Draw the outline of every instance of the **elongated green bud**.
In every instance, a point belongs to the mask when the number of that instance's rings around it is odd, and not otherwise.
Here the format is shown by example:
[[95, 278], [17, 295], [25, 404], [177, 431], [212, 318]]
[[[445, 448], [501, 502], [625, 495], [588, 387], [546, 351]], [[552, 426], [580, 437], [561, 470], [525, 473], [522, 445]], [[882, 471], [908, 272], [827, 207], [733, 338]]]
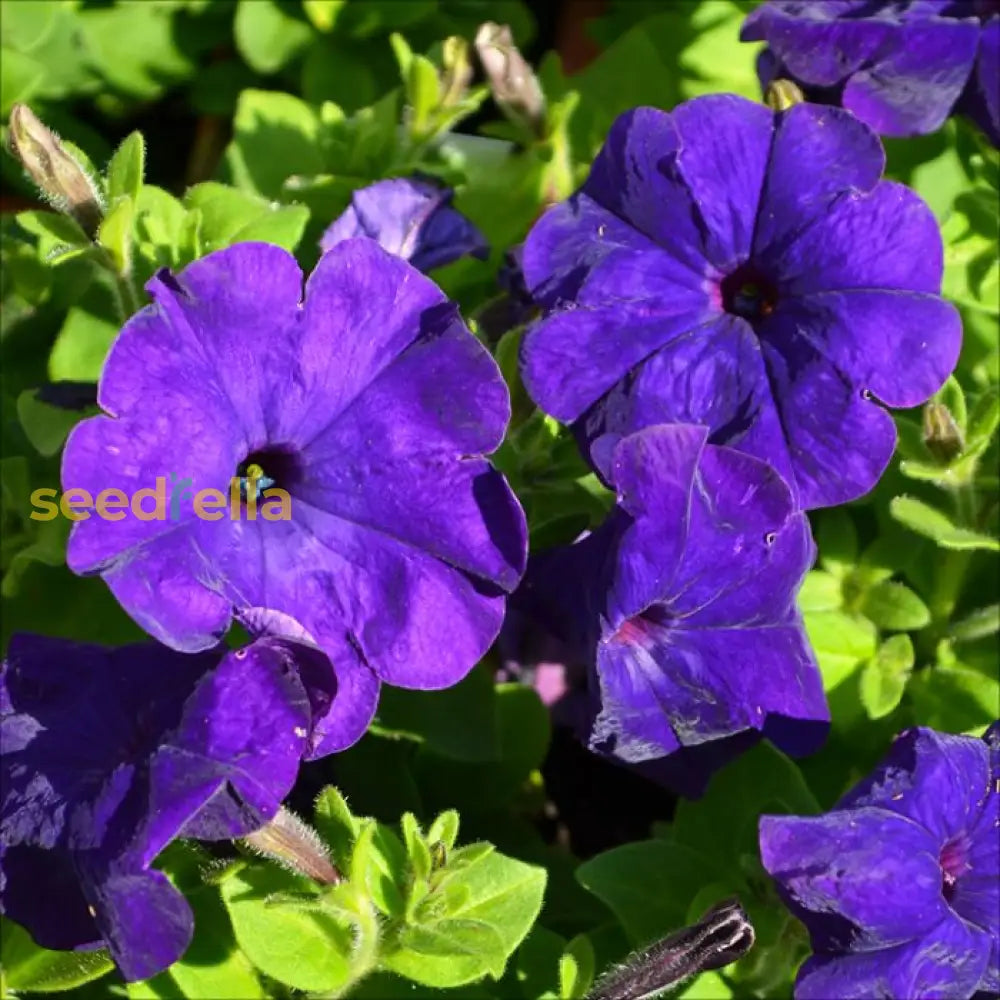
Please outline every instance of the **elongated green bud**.
[[9, 139], [11, 150], [47, 201], [56, 209], [73, 217], [90, 238], [94, 236], [103, 217], [103, 202], [97, 186], [86, 170], [67, 150], [57, 135], [45, 126], [25, 104], [14, 104], [9, 121]]
[[510, 27], [486, 21], [478, 30], [474, 44], [496, 102], [507, 117], [539, 136], [544, 133], [546, 101], [537, 77], [514, 43]]
[[964, 450], [965, 444], [961, 430], [947, 406], [940, 402], [932, 400], [925, 405], [923, 412], [923, 439], [928, 450], [939, 462], [946, 463], [954, 459]]
[[259, 853], [277, 862], [294, 873], [304, 875], [322, 884], [331, 885], [341, 882], [342, 877], [330, 860], [327, 849], [313, 829], [283, 806], [267, 825], [243, 838], [244, 843]]

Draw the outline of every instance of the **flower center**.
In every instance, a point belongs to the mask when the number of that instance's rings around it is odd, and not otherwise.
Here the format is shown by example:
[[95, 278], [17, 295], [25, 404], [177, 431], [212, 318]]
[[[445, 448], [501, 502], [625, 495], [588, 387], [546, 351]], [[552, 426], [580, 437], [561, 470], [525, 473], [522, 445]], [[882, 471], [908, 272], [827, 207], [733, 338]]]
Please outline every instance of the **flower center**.
[[968, 857], [969, 842], [967, 837], [960, 836], [946, 843], [941, 850], [939, 858], [942, 874], [942, 892], [946, 900], [950, 903], [955, 893], [958, 879], [971, 869]]
[[237, 475], [240, 480], [242, 498], [245, 504], [250, 498], [258, 500], [266, 489], [279, 488], [291, 493], [295, 486], [301, 482], [301, 464], [297, 453], [284, 446], [269, 446], [250, 453], [238, 466]]
[[725, 311], [754, 322], [764, 319], [772, 313], [778, 301], [777, 287], [752, 265], [743, 265], [722, 280], [720, 287], [722, 304]]

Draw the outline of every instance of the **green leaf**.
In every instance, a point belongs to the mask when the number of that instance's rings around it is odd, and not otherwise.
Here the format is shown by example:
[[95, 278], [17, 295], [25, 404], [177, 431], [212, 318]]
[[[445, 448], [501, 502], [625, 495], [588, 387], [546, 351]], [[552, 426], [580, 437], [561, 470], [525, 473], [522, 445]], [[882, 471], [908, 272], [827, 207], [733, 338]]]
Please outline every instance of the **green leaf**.
[[559, 970], [560, 996], [561, 1000], [581, 1000], [588, 992], [594, 980], [595, 972], [595, 959], [594, 950], [589, 938], [582, 933], [573, 938], [567, 945], [559, 960]]
[[644, 944], [685, 923], [690, 902], [704, 884], [712, 880], [714, 867], [710, 859], [688, 846], [657, 839], [631, 843], [600, 854], [582, 863], [576, 871], [577, 880], [612, 910], [633, 944]]
[[131, 269], [132, 255], [133, 229], [135, 214], [135, 202], [130, 196], [123, 196], [109, 209], [98, 229], [97, 240], [110, 254], [116, 271], [122, 275], [128, 275]]
[[98, 381], [107, 354], [119, 331], [117, 325], [81, 309], [71, 307], [57, 336], [48, 360], [48, 375], [54, 381], [66, 380], [92, 382]]
[[953, 666], [940, 664], [916, 672], [910, 680], [907, 690], [908, 696], [912, 702], [915, 723], [947, 732], [978, 732], [995, 721], [1000, 700], [1000, 683], [996, 678], [957, 661]]
[[797, 596], [797, 602], [800, 609], [803, 613], [836, 610], [840, 609], [843, 604], [842, 582], [840, 578], [822, 570], [814, 570], [807, 573]]
[[996, 552], [1000, 551], [1000, 541], [996, 538], [957, 525], [944, 513], [914, 497], [905, 495], [894, 497], [890, 503], [890, 512], [893, 517], [907, 528], [932, 540], [942, 548], [961, 550], [979, 549]]
[[14, 992], [37, 993], [63, 992], [100, 978], [113, 968], [113, 963], [105, 950], [89, 952], [53, 951], [37, 946], [27, 932], [9, 919], [0, 917], [0, 953], [4, 957], [0, 977], [6, 989]]
[[238, 242], [253, 241], [269, 242], [293, 251], [301, 239], [310, 211], [304, 206], [279, 206], [258, 197], [215, 182], [206, 182], [194, 186], [185, 194], [185, 203], [189, 209], [200, 211], [201, 218], [199, 233], [202, 252], [206, 253]]
[[310, 26], [302, 20], [289, 16], [279, 3], [269, 0], [240, 0], [237, 6], [234, 24], [234, 33], [237, 49], [249, 65], [259, 73], [268, 74], [276, 72], [303, 50], [313, 36]]
[[957, 642], [969, 642], [997, 634], [1000, 630], [1000, 604], [995, 604], [990, 606], [978, 609], [957, 622], [953, 623], [949, 630], [951, 638]]
[[179, 6], [175, 4], [129, 3], [100, 8], [89, 6], [80, 11], [79, 18], [83, 33], [83, 46], [105, 82], [105, 88], [141, 100], [154, 100], [169, 87], [194, 73], [197, 64], [181, 47], [177, 21]]
[[75, 247], [89, 247], [92, 243], [81, 227], [69, 216], [45, 210], [31, 210], [18, 213], [15, 218], [19, 226], [27, 232], [46, 241], [42, 246], [43, 254], [46, 247], [59, 244]]
[[352, 814], [345, 799], [335, 787], [327, 786], [318, 795], [315, 806], [314, 825], [321, 838], [329, 848], [332, 859], [339, 871], [346, 871], [350, 863], [354, 843], [360, 831], [360, 823]]
[[496, 698], [491, 671], [480, 664], [455, 686], [438, 691], [407, 690], [387, 686], [380, 699], [373, 731], [388, 735], [402, 735], [416, 738], [441, 755], [461, 760], [476, 761], [494, 760], [498, 755], [499, 736], [496, 715]]
[[862, 704], [871, 719], [882, 718], [894, 710], [901, 700], [914, 663], [914, 649], [908, 634], [893, 635], [881, 645], [875, 657], [865, 665], [860, 677], [860, 695]]
[[250, 962], [237, 946], [229, 918], [217, 890], [211, 886], [201, 886], [186, 894], [194, 915], [195, 929], [191, 943], [180, 960], [163, 973], [149, 980], [126, 985], [131, 1000], [176, 1000], [262, 1000], [268, 995]]
[[518, 996], [535, 1000], [559, 1000], [559, 964], [566, 946], [565, 938], [537, 924], [531, 931], [517, 951], [514, 958], [514, 974], [517, 982]]
[[528, 933], [541, 908], [546, 880], [545, 870], [492, 851], [467, 864], [457, 865], [463, 856], [457, 851], [429, 897], [418, 910], [419, 925], [402, 927], [395, 947], [383, 957], [383, 967], [420, 983], [441, 988], [461, 986], [489, 974], [496, 978], [502, 976], [507, 960]]
[[931, 621], [930, 611], [918, 595], [901, 583], [886, 580], [865, 591], [859, 610], [879, 628], [892, 631], [917, 630], [926, 626]]
[[837, 610], [805, 613], [804, 621], [810, 643], [814, 650], [823, 673], [825, 690], [829, 690], [836, 686], [853, 667], [874, 655], [877, 647], [877, 630], [871, 621], [858, 614]]
[[236, 940], [245, 955], [261, 972], [293, 988], [308, 991], [334, 991], [347, 981], [352, 938], [351, 928], [323, 910], [269, 903], [268, 897], [278, 893], [304, 893], [314, 891], [314, 883], [270, 866], [261, 865], [245, 868], [221, 883], [220, 890], [231, 919]]
[[319, 145], [320, 122], [318, 113], [306, 103], [289, 94], [248, 89], [240, 95], [233, 123], [234, 135], [225, 155], [225, 162], [236, 187], [275, 199], [281, 194], [283, 182], [291, 175], [313, 176], [324, 172], [324, 161]]
[[26, 390], [18, 396], [16, 407], [19, 420], [27, 438], [34, 448], [44, 457], [51, 457], [59, 452], [70, 431], [84, 414], [50, 405], [38, 399], [34, 391]]
[[348, 0], [303, 0], [303, 9], [313, 26], [323, 32], [330, 32], [334, 28], [339, 13]]
[[113, 206], [119, 198], [128, 197], [137, 201], [142, 187], [144, 176], [145, 148], [142, 134], [137, 131], [132, 133], [121, 143], [109, 162], [107, 173], [108, 202]]

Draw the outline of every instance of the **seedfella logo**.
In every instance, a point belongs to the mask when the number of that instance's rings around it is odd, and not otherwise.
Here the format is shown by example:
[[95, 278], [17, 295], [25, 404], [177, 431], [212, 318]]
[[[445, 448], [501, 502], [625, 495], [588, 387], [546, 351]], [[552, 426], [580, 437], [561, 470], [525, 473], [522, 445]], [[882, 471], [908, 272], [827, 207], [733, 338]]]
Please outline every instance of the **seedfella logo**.
[[139, 489], [131, 494], [119, 488], [107, 488], [94, 495], [82, 488], [71, 488], [60, 496], [55, 489], [45, 488], [32, 491], [30, 519], [48, 521], [60, 516], [72, 521], [88, 520], [94, 514], [103, 520], [122, 521], [130, 514], [140, 521], [180, 521], [189, 506], [198, 519], [217, 522], [227, 516], [232, 520], [257, 520], [259, 514], [264, 521], [291, 520], [291, 497], [287, 491], [273, 487], [263, 473], [254, 476], [253, 470], [249, 476], [232, 478], [227, 493], [213, 487], [194, 491], [193, 479], [171, 473], [169, 477], [156, 477], [153, 487]]

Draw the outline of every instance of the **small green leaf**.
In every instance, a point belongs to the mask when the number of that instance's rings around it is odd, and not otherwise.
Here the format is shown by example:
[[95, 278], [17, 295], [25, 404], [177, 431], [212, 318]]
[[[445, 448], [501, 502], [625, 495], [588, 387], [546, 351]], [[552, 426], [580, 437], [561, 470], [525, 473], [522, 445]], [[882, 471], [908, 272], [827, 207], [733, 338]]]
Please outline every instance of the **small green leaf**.
[[449, 851], [453, 848], [458, 836], [459, 826], [459, 813], [454, 810], [447, 810], [436, 817], [429, 829], [427, 835], [427, 840], [429, 844], [441, 843]]
[[593, 982], [595, 973], [595, 959], [594, 950], [589, 938], [583, 933], [569, 941], [559, 961], [559, 970], [560, 996], [561, 1000], [581, 1000], [588, 992]]
[[264, 974], [296, 989], [311, 991], [334, 991], [347, 981], [352, 940], [351, 927], [323, 910], [270, 904], [269, 897], [276, 894], [313, 892], [315, 888], [311, 881], [270, 866], [247, 867], [222, 883], [220, 890], [231, 920], [236, 940], [246, 957]]
[[871, 719], [882, 718], [894, 710], [901, 700], [914, 663], [914, 649], [908, 634], [898, 634], [890, 637], [880, 646], [876, 656], [865, 665], [860, 678], [860, 695], [862, 704]]
[[282, 206], [215, 182], [206, 182], [194, 186], [185, 194], [185, 203], [190, 210], [198, 210], [201, 215], [199, 234], [202, 250], [206, 253], [238, 242], [253, 241], [270, 242], [293, 251], [301, 238], [309, 216], [309, 210], [304, 206]]
[[1000, 630], [1000, 604], [995, 604], [990, 606], [978, 609], [959, 621], [952, 624], [949, 631], [951, 638], [957, 642], [969, 642], [997, 634]]
[[56, 407], [39, 400], [33, 390], [26, 390], [18, 396], [16, 407], [19, 420], [30, 443], [43, 457], [50, 457], [58, 453], [72, 428], [85, 415], [79, 412]]
[[[432, 894], [418, 912], [419, 924], [402, 927], [394, 950], [384, 956], [383, 967], [423, 984], [440, 988], [462, 986], [488, 974], [497, 979], [501, 976], [507, 960], [525, 937], [540, 911], [546, 879], [545, 869], [490, 851], [471, 863], [459, 864], [462, 852], [456, 852]], [[447, 890], [444, 909], [431, 905], [435, 894]]]
[[313, 825], [330, 850], [331, 857], [339, 871], [346, 871], [350, 863], [354, 843], [360, 830], [360, 822], [352, 814], [346, 801], [337, 788], [328, 786], [319, 793], [316, 801]]
[[886, 580], [869, 589], [864, 593], [859, 610], [879, 628], [892, 631], [917, 630], [926, 626], [931, 620], [930, 611], [917, 594], [901, 583]]
[[54, 381], [67, 380], [74, 381], [97, 382], [108, 352], [119, 331], [117, 325], [74, 306], [70, 309], [53, 345], [48, 364], [49, 377]]
[[135, 211], [135, 202], [130, 196], [123, 196], [109, 209], [97, 232], [97, 242], [109, 252], [115, 268], [119, 274], [126, 275], [130, 273]]
[[323, 32], [329, 32], [333, 29], [340, 11], [348, 0], [303, 0], [303, 9], [312, 24], [319, 30]]
[[91, 246], [91, 241], [81, 227], [70, 216], [43, 210], [30, 210], [16, 214], [16, 220], [19, 226], [28, 233], [48, 241], [48, 245], [63, 245], [82, 248]]
[[871, 621], [860, 615], [843, 611], [836, 610], [805, 613], [804, 621], [808, 636], [824, 674], [824, 683], [827, 690], [836, 685], [850, 668], [874, 655], [877, 647], [877, 630]]
[[286, 14], [281, 5], [273, 0], [239, 0], [234, 21], [234, 35], [237, 49], [249, 65], [259, 73], [268, 74], [276, 72], [303, 50], [312, 36], [309, 24]]
[[890, 512], [895, 519], [911, 530], [932, 540], [942, 548], [961, 550], [981, 549], [996, 552], [1000, 551], [1000, 542], [997, 538], [955, 525], [947, 515], [914, 497], [905, 495], [894, 497], [890, 503]]
[[411, 812], [403, 813], [401, 821], [401, 828], [408, 859], [416, 879], [425, 880], [430, 876], [432, 868], [432, 858], [430, 850], [417, 821]]
[[121, 143], [109, 162], [107, 174], [108, 199], [112, 207], [120, 197], [128, 197], [137, 202], [143, 184], [145, 156], [143, 135], [137, 131], [132, 133]]
[[48, 950], [37, 945], [23, 928], [6, 918], [0, 918], [0, 951], [3, 957], [2, 979], [6, 988], [14, 992], [37, 993], [64, 992], [99, 978], [112, 969], [113, 964], [106, 951], [81, 952]]
[[797, 596], [797, 602], [800, 609], [803, 613], [836, 610], [840, 609], [843, 604], [842, 582], [840, 578], [822, 570], [814, 570], [807, 573]]

